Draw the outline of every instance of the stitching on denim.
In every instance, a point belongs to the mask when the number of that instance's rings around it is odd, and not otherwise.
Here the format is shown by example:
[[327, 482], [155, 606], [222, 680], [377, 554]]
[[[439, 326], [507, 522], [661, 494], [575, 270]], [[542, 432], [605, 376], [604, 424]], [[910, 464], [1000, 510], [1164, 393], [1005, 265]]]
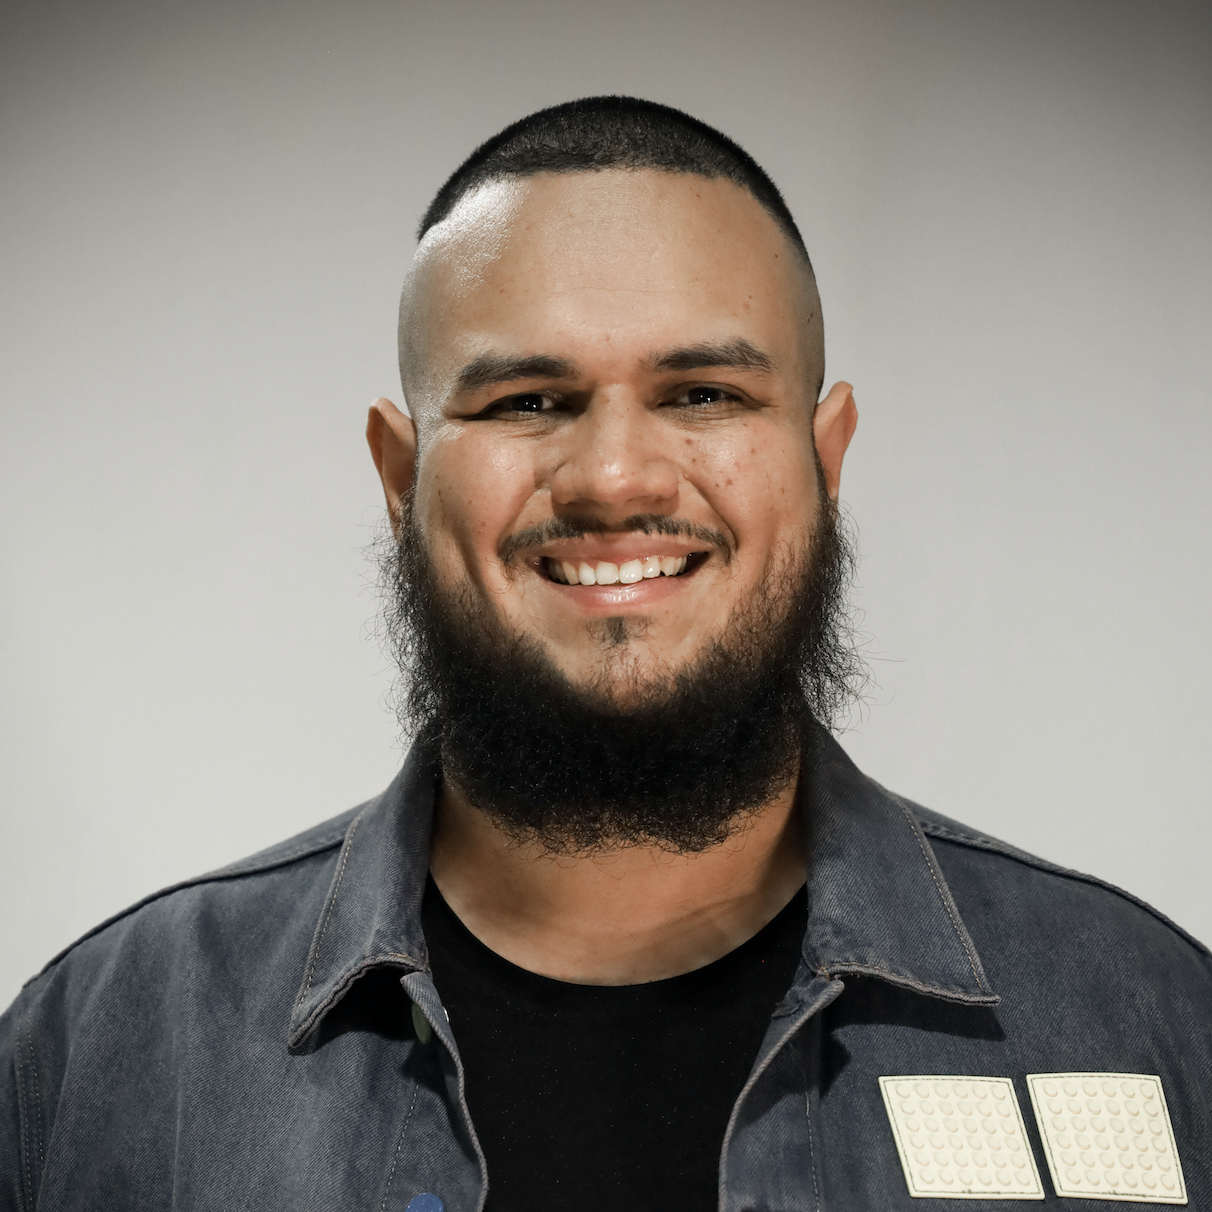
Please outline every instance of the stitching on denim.
[[820, 1198], [816, 1168], [816, 1152], [813, 1140], [813, 1128], [811, 1110], [811, 1085], [806, 1064], [801, 1054], [801, 1070], [804, 1081], [805, 1091], [805, 1111], [810, 1171], [812, 1182], [814, 1202], [814, 1212], [820, 1212]]
[[329, 922], [334, 910], [356, 830], [362, 818], [360, 814], [352, 823], [347, 833], [339, 870], [322, 927], [317, 939], [307, 980], [298, 1000], [302, 1002], [312, 983]]
[[[766, 1073], [782, 1050], [813, 1016], [821, 1012], [824, 1006], [818, 1005], [797, 1023], [785, 1028], [781, 1040], [751, 1073], [734, 1103], [725, 1132], [721, 1154], [720, 1179], [720, 1190], [725, 1191], [728, 1171], [728, 1151], [731, 1146], [742, 1104]], [[804, 1003], [800, 1002], [796, 1012], [803, 1013]], [[833, 1001], [832, 997], [823, 1002], [825, 1007]]]
[[223, 879], [234, 878], [249, 874], [259, 874], [290, 862], [298, 858], [330, 848], [345, 837], [347, 833], [343, 831], [334, 837], [276, 855], [262, 862], [243, 867], [237, 864], [200, 875], [178, 887], [183, 887], [208, 882], [216, 882]]
[[924, 833], [1004, 857], [1035, 869], [1103, 889], [1143, 910], [1204, 955], [1212, 955], [1212, 950], [1159, 910], [1139, 897], [1099, 877], [1061, 866], [1000, 841], [986, 836], [965, 834], [921, 817], [919, 822]]
[[820, 973], [828, 979], [837, 979], [837, 973], [863, 976], [870, 975], [885, 979], [896, 985], [932, 995], [960, 1001], [966, 1004], [993, 1004], [1000, 1000], [996, 994], [975, 994], [937, 984], [930, 984], [894, 969], [860, 960], [838, 959], [828, 970], [822, 969]]
[[[480, 1196], [476, 1206], [476, 1212], [483, 1212], [488, 1198], [488, 1173], [486, 1156], [475, 1129], [466, 1095], [466, 1073], [464, 1064], [450, 1030], [448, 1014], [446, 1015], [445, 1030], [440, 1021], [434, 1028], [435, 1036], [442, 1041], [456, 1069], [459, 1108], [463, 1114], [468, 1137], [475, 1151], [477, 1163], [482, 1181]], [[439, 1007], [441, 1003], [439, 995]]]
[[[44, 1147], [40, 1123], [41, 1115], [41, 1096], [33, 1038], [32, 1026], [27, 1026], [26, 1034], [31, 1073], [33, 1081], [34, 1126], [38, 1149], [37, 1160], [40, 1173], [45, 1163]], [[29, 1019], [27, 1014], [27, 1025]]]
[[21, 1058], [20, 1033], [19, 1028], [17, 1053], [14, 1063], [16, 1074], [18, 1113], [21, 1130], [25, 1175], [25, 1182], [21, 1202], [26, 1203], [27, 1197], [32, 1200], [32, 1180], [30, 1170], [30, 1144], [28, 1138], [28, 1114], [25, 1097]]
[[[18, 1052], [15, 1065], [17, 1076], [18, 1107], [22, 1122], [22, 1134], [24, 1146], [25, 1189], [23, 1199], [31, 1209], [34, 1205], [34, 1184], [31, 1164], [34, 1142], [37, 1141], [38, 1168], [40, 1173], [42, 1167], [43, 1151], [38, 1120], [40, 1110], [36, 1088], [31, 1108], [30, 1096], [26, 1092], [22, 1065], [20, 1059], [22, 1028], [21, 1017], [17, 1025]], [[27, 1009], [23, 1015], [24, 1023], [25, 1049], [29, 1055], [30, 1065], [34, 1068], [32, 1030], [29, 1024], [31, 1011]], [[35, 1087], [37, 1086], [35, 1069]]]
[[400, 1152], [415, 1105], [418, 1096], [419, 1084], [414, 1081], [412, 1087], [412, 1096], [400, 1132], [385, 1186], [383, 1201], [380, 1207], [380, 1212], [385, 1212]]
[[897, 799], [898, 806], [910, 824], [912, 833], [926, 862], [940, 899], [950, 919], [958, 939], [963, 947], [978, 987], [985, 987], [972, 949], [964, 936], [964, 931], [956, 915], [948, 901], [948, 896], [944, 891], [919, 825], [904, 803]]
[[[467, 1132], [475, 1151], [482, 1182], [480, 1194], [476, 1207], [476, 1212], [484, 1212], [488, 1197], [488, 1172], [486, 1156], [475, 1129], [466, 1095], [466, 1072], [461, 1056], [459, 1055], [452, 1036], [447, 1046], [455, 1065], [458, 1079], [458, 1092], [460, 1108], [465, 1117]], [[447, 1016], [447, 1027], [450, 1022]], [[442, 1036], [444, 1044], [446, 1038]]]
[[[288, 1037], [288, 1044], [292, 1046], [307, 1038], [318, 1021], [343, 997], [355, 980], [359, 979], [366, 971], [380, 965], [383, 960], [400, 960], [419, 969], [422, 965], [419, 960], [405, 953], [393, 952], [384, 952], [366, 957], [342, 974], [338, 982], [333, 985], [328, 994], [312, 1011], [298, 1028], [291, 1031]], [[299, 1003], [303, 1000], [300, 994]]]
[[840, 972], [860, 975], [869, 974], [884, 977], [897, 982], [904, 982], [920, 990], [941, 989], [945, 986], [924, 982], [910, 974], [886, 966], [857, 959], [842, 959], [835, 960], [824, 974], [828, 979], [835, 979], [835, 974]]
[[317, 855], [338, 845], [347, 834], [348, 826], [342, 826], [339, 833], [322, 835], [311, 842], [285, 854], [268, 857], [257, 863], [243, 868], [222, 868], [170, 885], [144, 897], [93, 927], [55, 955], [36, 973], [22, 984], [24, 989], [57, 964], [80, 945], [148, 905], [181, 891], [200, 886], [264, 873], [289, 864], [297, 859]]

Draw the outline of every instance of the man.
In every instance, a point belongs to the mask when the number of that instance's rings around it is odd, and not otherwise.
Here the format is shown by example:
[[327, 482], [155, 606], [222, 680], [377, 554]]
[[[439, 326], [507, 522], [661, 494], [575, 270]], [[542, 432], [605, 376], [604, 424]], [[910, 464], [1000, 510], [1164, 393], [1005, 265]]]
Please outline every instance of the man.
[[857, 418], [848, 384], [823, 389], [823, 326], [812, 266], [790, 213], [762, 169], [724, 136], [673, 110], [628, 98], [594, 98], [534, 114], [480, 147], [443, 187], [426, 215], [401, 305], [400, 348], [407, 412], [376, 400], [367, 431], [391, 518], [388, 627], [402, 666], [401, 712], [417, 738], [402, 774], [381, 797], [268, 852], [147, 899], [52, 960], [3, 1019], [3, 1208], [560, 1209], [894, 1209], [921, 1197], [1212, 1204], [1212, 964], [1206, 949], [1127, 894], [1038, 860], [902, 800], [859, 774], [825, 730], [859, 678], [843, 612], [849, 553], [835, 518], [842, 461]]

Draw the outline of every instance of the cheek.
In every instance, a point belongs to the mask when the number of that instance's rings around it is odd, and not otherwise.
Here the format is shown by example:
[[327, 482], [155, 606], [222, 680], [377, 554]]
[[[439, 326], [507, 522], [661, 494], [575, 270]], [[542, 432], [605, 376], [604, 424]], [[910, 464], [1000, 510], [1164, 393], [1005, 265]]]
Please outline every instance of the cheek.
[[702, 441], [687, 447], [687, 473], [714, 510], [730, 525], [739, 549], [748, 546], [765, 548], [783, 538], [789, 538], [810, 528], [816, 512], [817, 476], [811, 445], [797, 431], [756, 422], [735, 431], [720, 441]]
[[473, 432], [458, 430], [437, 437], [423, 453], [419, 464], [415, 502], [418, 520], [431, 550], [439, 576], [459, 578], [469, 574], [477, 581], [494, 578], [496, 546], [533, 494], [534, 476], [529, 458], [511, 446], [477, 441]]

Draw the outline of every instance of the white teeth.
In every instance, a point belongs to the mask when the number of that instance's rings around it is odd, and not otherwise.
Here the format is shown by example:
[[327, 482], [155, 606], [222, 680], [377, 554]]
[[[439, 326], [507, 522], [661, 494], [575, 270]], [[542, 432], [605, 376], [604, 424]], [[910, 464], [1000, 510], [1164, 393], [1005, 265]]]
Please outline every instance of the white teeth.
[[552, 580], [558, 583], [573, 585], [593, 585], [634, 584], [643, 579], [650, 579], [660, 576], [677, 576], [687, 568], [689, 556], [658, 557], [654, 555], [626, 561], [620, 565], [606, 561], [591, 564], [583, 561], [578, 564], [550, 558], [545, 559], [545, 566]]

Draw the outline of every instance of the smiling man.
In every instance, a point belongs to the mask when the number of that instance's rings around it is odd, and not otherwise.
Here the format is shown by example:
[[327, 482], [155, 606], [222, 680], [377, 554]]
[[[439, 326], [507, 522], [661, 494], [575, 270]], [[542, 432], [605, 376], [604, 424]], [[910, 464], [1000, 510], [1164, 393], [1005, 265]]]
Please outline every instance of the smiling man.
[[425, 215], [399, 313], [405, 410], [377, 399], [367, 429], [391, 519], [384, 553], [388, 632], [402, 666], [401, 715], [416, 739], [401, 776], [376, 800], [263, 854], [152, 897], [82, 939], [33, 979], [0, 1024], [0, 1208], [385, 1209], [432, 1212], [887, 1210], [924, 1198], [1128, 1201], [1212, 1206], [1212, 968], [1207, 950], [1131, 896], [1025, 854], [893, 795], [857, 771], [827, 731], [862, 679], [845, 624], [851, 554], [837, 526], [838, 483], [857, 413], [848, 383], [825, 392], [822, 312], [808, 252], [777, 189], [749, 156], [719, 133], [675, 110], [628, 98], [595, 98], [538, 112], [485, 143], [450, 177]]

